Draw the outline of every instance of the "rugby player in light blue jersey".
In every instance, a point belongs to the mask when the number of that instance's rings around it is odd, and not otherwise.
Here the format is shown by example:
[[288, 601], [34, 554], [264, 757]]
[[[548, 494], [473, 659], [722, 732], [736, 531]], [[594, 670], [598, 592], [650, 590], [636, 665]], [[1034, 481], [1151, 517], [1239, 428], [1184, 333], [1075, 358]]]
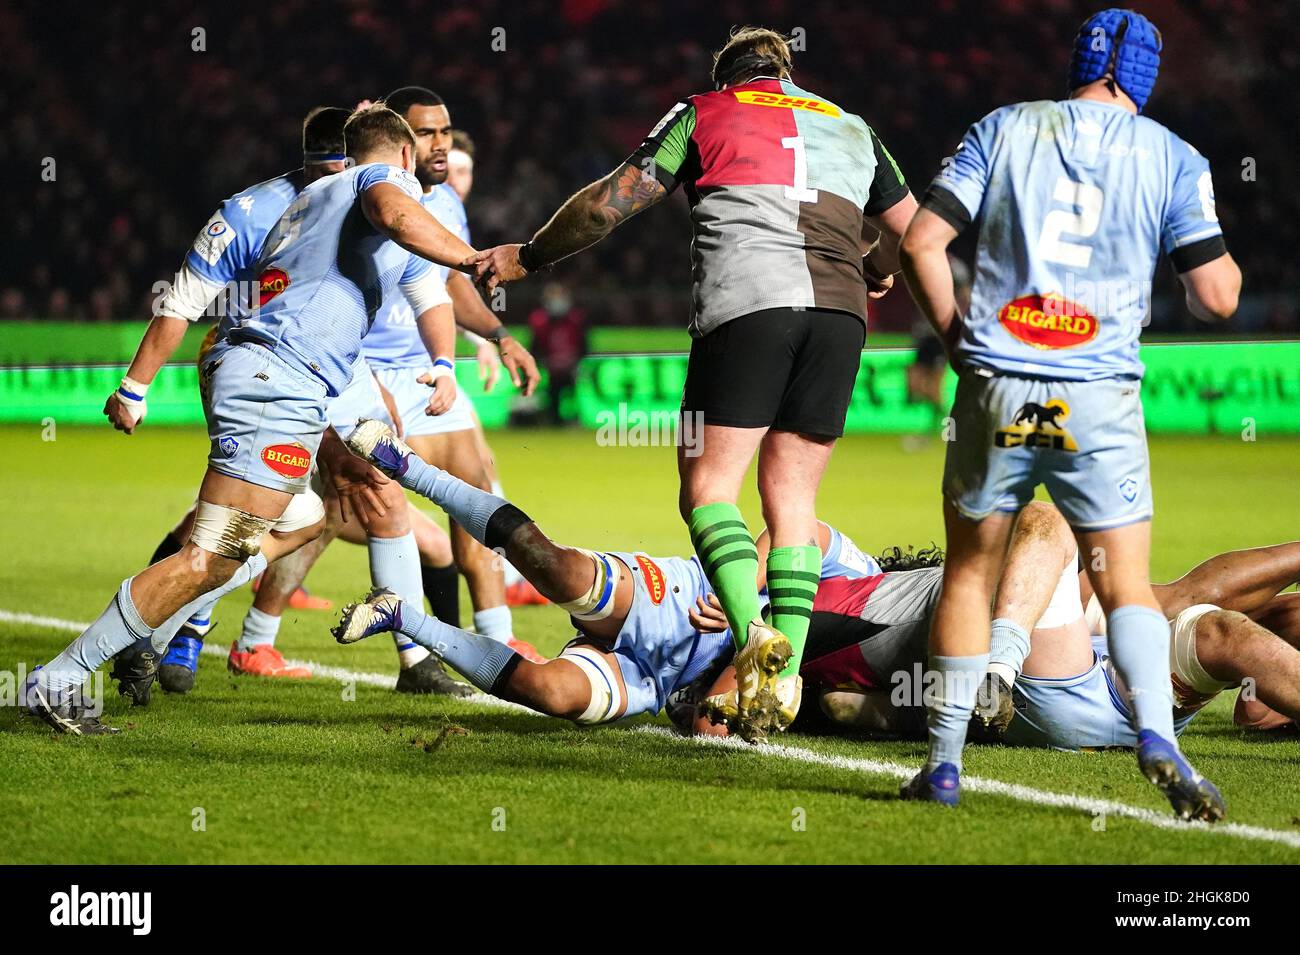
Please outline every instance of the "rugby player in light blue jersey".
[[[484, 490], [492, 489], [474, 432], [475, 420], [469, 397], [458, 389], [454, 403], [439, 415], [430, 414], [429, 404], [432, 358], [416, 324], [416, 316], [408, 303], [398, 298], [381, 307], [363, 343], [363, 360], [389, 395], [402, 437], [427, 461]], [[531, 645], [514, 638], [501, 561], [452, 522], [451, 543], [454, 565], [425, 578], [434, 614], [446, 622], [459, 626], [457, 569], [465, 575], [474, 611], [475, 630], [509, 645], [534, 660], [541, 657]], [[406, 87], [389, 94], [382, 102], [409, 122], [416, 136], [415, 175], [421, 189], [420, 202], [448, 230], [469, 242], [468, 223], [460, 197], [445, 183], [452, 128], [447, 107], [439, 95], [420, 87]], [[457, 322], [493, 343], [515, 384], [530, 394], [538, 378], [534, 359], [507, 331], [495, 314], [486, 307], [468, 276], [452, 269], [434, 267], [438, 281], [445, 285]], [[340, 435], [346, 437], [341, 418], [375, 417], [372, 396], [356, 383], [330, 410]], [[282, 592], [300, 584], [321, 549], [318, 542], [274, 575]], [[447, 599], [434, 603], [432, 592], [444, 594]], [[407, 651], [422, 652], [414, 644]]]
[[[1127, 690], [1138, 738], [1138, 767], [1164, 792], [1180, 817], [1215, 820], [1226, 813], [1222, 797], [1182, 757], [1174, 739], [1168, 659], [1170, 629], [1149, 584], [1151, 489], [1140, 393], [1139, 334], [1147, 316], [1151, 278], [1161, 251], [1168, 254], [1186, 290], [1189, 309], [1201, 319], [1227, 318], [1235, 311], [1241, 275], [1226, 249], [1215, 211], [1208, 161], [1160, 124], [1138, 115], [1155, 83], [1161, 41], [1157, 29], [1141, 14], [1111, 8], [1086, 20], [1075, 39], [1067, 100], [1026, 102], [998, 109], [970, 128], [953, 159], [936, 178], [902, 242], [905, 274], [916, 301], [941, 337], [959, 379], [943, 485], [948, 548], [943, 590], [931, 634], [930, 663], [941, 679], [929, 711], [930, 754], [923, 771], [903, 788], [903, 797], [957, 804], [962, 749], [975, 697], [990, 658], [990, 602], [1015, 515], [1044, 483], [1074, 530], [1108, 622], [1110, 654]], [[957, 314], [946, 249], [959, 232], [978, 219], [980, 230], [969, 314]], [[1025, 644], [1026, 634], [993, 620], [1002, 638]]]
[[[378, 308], [398, 293], [411, 299], [430, 347], [439, 356], [435, 394], [449, 403], [456, 392], [450, 369], [455, 327], [432, 306], [447, 300], [441, 284], [428, 281], [432, 263], [464, 265], [474, 250], [438, 224], [418, 203], [419, 187], [413, 176], [415, 137], [402, 117], [377, 107], [356, 113], [344, 128], [348, 154], [358, 165], [304, 187], [268, 235], [255, 267], [259, 291], [258, 307], [238, 318], [204, 360], [200, 375], [211, 446], [190, 541], [184, 549], [125, 580], [104, 613], [51, 662], [35, 671], [23, 689], [26, 708], [59, 731], [78, 735], [111, 732], [80, 692], [85, 679], [107, 659], [141, 638], [150, 637], [158, 653], [194, 611], [261, 572], [271, 561], [319, 535], [325, 514], [319, 498], [305, 493], [316, 454], [321, 449], [347, 509], [385, 511], [375, 492], [388, 480], [346, 450], [327, 424], [325, 403], [348, 385], [364, 336]], [[183, 335], [184, 319], [167, 318], [180, 329], [155, 321], [108, 413], [115, 423], [132, 423], [147, 385]]]

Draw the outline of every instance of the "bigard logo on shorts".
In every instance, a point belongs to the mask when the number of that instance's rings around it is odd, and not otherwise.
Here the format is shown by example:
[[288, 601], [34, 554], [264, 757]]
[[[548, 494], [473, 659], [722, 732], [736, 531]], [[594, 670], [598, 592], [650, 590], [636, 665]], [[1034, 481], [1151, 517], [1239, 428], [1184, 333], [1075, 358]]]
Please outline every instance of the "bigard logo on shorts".
[[1044, 404], [1027, 402], [1017, 411], [1012, 421], [996, 431], [994, 443], [998, 448], [1012, 448], [1021, 447], [1050, 449], [1074, 452], [1078, 450], [1077, 443], [1069, 431], [1063, 427], [1063, 422], [1069, 418], [1070, 410], [1067, 402], [1053, 397]]
[[279, 444], [266, 447], [261, 452], [262, 461], [273, 471], [287, 478], [299, 478], [307, 474], [311, 466], [311, 454], [303, 445], [296, 444]]
[[1019, 340], [1039, 349], [1060, 349], [1077, 347], [1093, 340], [1099, 331], [1099, 320], [1082, 306], [1055, 293], [1045, 295], [1033, 294], [1023, 296], [1005, 304], [998, 312], [998, 319], [1005, 330]]
[[665, 596], [667, 591], [666, 579], [661, 569], [652, 561], [643, 555], [636, 555], [635, 559], [643, 575], [649, 596], [653, 604], [657, 605], [661, 603]]
[[259, 279], [259, 306], [264, 306], [271, 300], [283, 292], [290, 284], [290, 278], [282, 269], [272, 268], [262, 273]]

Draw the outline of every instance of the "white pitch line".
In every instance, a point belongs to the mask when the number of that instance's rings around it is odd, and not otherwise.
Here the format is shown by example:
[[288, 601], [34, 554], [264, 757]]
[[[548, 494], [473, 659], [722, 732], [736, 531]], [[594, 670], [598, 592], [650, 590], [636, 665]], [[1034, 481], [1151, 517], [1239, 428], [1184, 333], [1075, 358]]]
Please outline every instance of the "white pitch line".
[[[1278, 844], [1300, 849], [1300, 834], [1237, 823], [1184, 822], [1169, 814], [1110, 800], [1036, 789], [1028, 786], [965, 775], [961, 783], [964, 791], [993, 795], [1051, 808], [1072, 809], [1095, 816], [1099, 814], [1126, 818], [1161, 829], [1180, 832], [1199, 832]], [[865, 774], [907, 779], [915, 774], [917, 768], [892, 761], [830, 755], [794, 746], [770, 743], [755, 747], [737, 738], [709, 737], [683, 737], [663, 726], [638, 726], [634, 732], [691, 745], [708, 746]], [[395, 678], [386, 674], [360, 672], [304, 660], [286, 660], [290, 665], [310, 667], [315, 675], [334, 680], [390, 689], [395, 685]], [[90, 624], [0, 609], [0, 621], [79, 633]], [[541, 716], [528, 708], [481, 693], [458, 701]], [[216, 644], [205, 644], [201, 652], [211, 656], [226, 656], [229, 651]]]

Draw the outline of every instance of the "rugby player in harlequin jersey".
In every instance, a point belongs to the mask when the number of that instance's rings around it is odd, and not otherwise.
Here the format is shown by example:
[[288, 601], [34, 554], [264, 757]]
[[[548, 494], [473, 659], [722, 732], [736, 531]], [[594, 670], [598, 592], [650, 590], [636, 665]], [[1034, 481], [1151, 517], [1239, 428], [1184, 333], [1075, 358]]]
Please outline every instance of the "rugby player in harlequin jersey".
[[[799, 706], [798, 667], [817, 581], [816, 494], [835, 441], [840, 436], [860, 362], [868, 298], [886, 293], [897, 268], [897, 241], [916, 207], [904, 179], [877, 135], [861, 117], [791, 81], [791, 50], [784, 37], [768, 29], [746, 28], [735, 32], [714, 60], [714, 92], [689, 97], [675, 105], [621, 167], [572, 197], [528, 243], [479, 253], [480, 276], [491, 285], [545, 268], [606, 236], [615, 226], [683, 185], [691, 205], [693, 282], [690, 332], [693, 337], [681, 412], [688, 426], [702, 428], [702, 439], [689, 455], [679, 447], [680, 510], [708, 578], [718, 593], [738, 646], [739, 694], [714, 701], [716, 715], [750, 739], [788, 727]], [[766, 577], [773, 582], [770, 622], [760, 618], [755, 542], [736, 503], [755, 452], [762, 513], [774, 543], [766, 559]]]
[[[952, 160], [935, 179], [903, 242], [903, 262], [908, 285], [942, 340], [959, 377], [943, 484], [949, 557], [931, 640], [931, 666], [944, 677], [929, 712], [930, 754], [925, 769], [902, 790], [905, 797], [957, 803], [961, 752], [978, 683], [984, 678], [992, 636], [1023, 643], [1023, 631], [987, 613], [1013, 519], [1042, 482], [1076, 533], [1081, 551], [1106, 557], [1088, 564], [1093, 584], [1107, 614], [1111, 656], [1129, 694], [1142, 774], [1162, 789], [1180, 816], [1213, 820], [1224, 816], [1223, 798], [1181, 757], [1174, 739], [1168, 657], [1170, 630], [1149, 583], [1151, 488], [1141, 401], [1137, 340], [1148, 309], [1151, 277], [1161, 251], [1167, 253], [1186, 290], [1189, 310], [1202, 318], [1227, 318], [1235, 311], [1241, 275], [1228, 253], [1216, 217], [1208, 162], [1180, 138], [1140, 113], [1154, 85], [1162, 42], [1157, 29], [1141, 14], [1113, 8], [1088, 18], [1075, 39], [1067, 100], [1021, 103], [997, 110], [971, 128]], [[970, 311], [956, 314], [946, 248], [961, 230], [978, 220], [980, 230]]]
[[[260, 573], [269, 562], [317, 537], [325, 514], [318, 498], [305, 518], [289, 505], [304, 492], [317, 451], [324, 441], [342, 501], [365, 510], [379, 504], [373, 490], [389, 483], [364, 462], [349, 454], [326, 424], [325, 400], [347, 385], [364, 333], [383, 297], [400, 292], [423, 304], [441, 292], [420, 282], [430, 263], [465, 264], [474, 250], [439, 226], [411, 195], [414, 137], [405, 121], [383, 108], [356, 113], [344, 129], [350, 153], [361, 164], [304, 188], [267, 237], [256, 267], [257, 275], [283, 277], [283, 291], [262, 300], [258, 310], [240, 318], [206, 357], [200, 372], [211, 446], [189, 545], [125, 581], [104, 612], [54, 660], [34, 672], [23, 688], [26, 709], [62, 733], [77, 734], [110, 732], [87, 707], [80, 688], [98, 665], [141, 638], [149, 637], [158, 653], [194, 611]], [[139, 384], [148, 384], [180, 339], [185, 320], [158, 315], [127, 375], [128, 401], [140, 401]], [[134, 422], [122, 400], [111, 399], [106, 409], [114, 423]], [[445, 325], [428, 329], [432, 342], [451, 343], [455, 334], [448, 314]], [[424, 304], [417, 310], [436, 317]]]

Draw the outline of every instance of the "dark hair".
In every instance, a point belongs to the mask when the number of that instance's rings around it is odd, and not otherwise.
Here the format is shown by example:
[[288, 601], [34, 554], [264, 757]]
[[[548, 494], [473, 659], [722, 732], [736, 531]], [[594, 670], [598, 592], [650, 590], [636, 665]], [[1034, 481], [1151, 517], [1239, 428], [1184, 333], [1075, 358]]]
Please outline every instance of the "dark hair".
[[452, 148], [463, 152], [473, 160], [476, 148], [473, 140], [469, 134], [465, 131], [460, 129], [453, 129], [452, 134]]
[[944, 550], [933, 542], [927, 547], [915, 551], [910, 544], [905, 552], [897, 546], [884, 550], [876, 560], [884, 572], [910, 571], [941, 566], [944, 560]]
[[302, 130], [302, 145], [304, 156], [313, 155], [342, 155], [344, 151], [344, 128], [351, 114], [346, 108], [320, 106], [311, 110], [304, 119]]
[[415, 136], [409, 124], [398, 114], [383, 106], [375, 105], [353, 113], [348, 120], [344, 130], [344, 136], [347, 154], [354, 158], [387, 147], [399, 148], [405, 145], [415, 146]]
[[412, 86], [397, 89], [385, 96], [381, 102], [386, 107], [399, 115], [404, 117], [412, 106], [438, 106], [445, 105], [444, 100], [437, 94], [427, 88]]
[[746, 26], [734, 28], [724, 47], [715, 53], [712, 77], [716, 88], [745, 81], [755, 76], [770, 74], [780, 77], [788, 77], [791, 70], [791, 52], [787, 38], [775, 31], [766, 28]]

